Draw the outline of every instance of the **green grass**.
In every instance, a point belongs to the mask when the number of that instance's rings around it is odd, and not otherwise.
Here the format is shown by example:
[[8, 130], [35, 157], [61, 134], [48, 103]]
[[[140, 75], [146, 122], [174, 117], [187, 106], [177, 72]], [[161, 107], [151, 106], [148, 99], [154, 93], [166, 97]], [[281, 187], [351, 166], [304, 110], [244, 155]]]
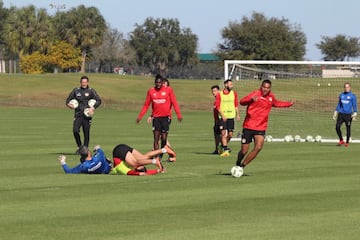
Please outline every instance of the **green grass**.
[[[184, 106], [184, 121], [180, 124], [174, 119], [171, 128], [169, 138], [178, 155], [176, 163], [165, 163], [167, 170], [166, 174], [144, 177], [136, 177], [101, 175], [65, 175], [56, 159], [59, 154], [67, 154], [70, 167], [78, 163], [72, 133], [72, 112], [64, 107], [64, 97], [72, 87], [77, 85], [79, 76], [17, 76], [13, 78], [6, 76], [0, 80], [6, 88], [0, 89], [0, 101], [4, 105], [6, 101], [8, 106], [1, 107], [0, 128], [1, 163], [0, 174], [0, 239], [47, 239], [182, 239], [260, 239], [307, 239], [358, 239], [360, 211], [359, 169], [360, 165], [358, 158], [360, 150], [356, 143], [346, 147], [336, 147], [331, 143], [266, 143], [262, 152], [246, 169], [246, 176], [236, 179], [229, 176], [229, 170], [234, 164], [240, 142], [230, 142], [233, 154], [227, 158], [211, 155], [213, 148], [210, 86], [215, 83], [211, 81], [174, 81], [174, 87], [180, 100]], [[91, 145], [99, 143], [107, 154], [111, 155], [112, 148], [119, 143], [127, 143], [144, 152], [152, 149], [152, 136], [151, 129], [144, 120], [138, 126], [134, 123], [140, 107], [116, 106], [125, 103], [142, 104], [147, 87], [152, 84], [152, 79], [132, 79], [141, 89], [134, 89], [130, 81], [101, 76], [106, 86], [100, 85], [94, 75], [94, 86], [105, 97], [105, 106], [97, 110], [91, 130]], [[313, 129], [324, 135], [335, 136], [334, 122], [322, 115], [290, 110], [274, 111], [271, 117], [269, 133], [283, 135], [295, 127], [305, 133], [307, 129]], [[24, 96], [33, 96], [30, 106], [36, 99], [49, 103], [49, 107], [27, 106], [6, 100], [20, 93]], [[287, 115], [295, 114], [295, 123], [281, 120]], [[186, 106], [193, 101], [200, 101], [198, 106]], [[358, 134], [357, 123], [353, 123], [354, 135]], [[106, 105], [109, 99], [114, 99], [111, 106]], [[319, 125], [313, 123], [324, 121]]]

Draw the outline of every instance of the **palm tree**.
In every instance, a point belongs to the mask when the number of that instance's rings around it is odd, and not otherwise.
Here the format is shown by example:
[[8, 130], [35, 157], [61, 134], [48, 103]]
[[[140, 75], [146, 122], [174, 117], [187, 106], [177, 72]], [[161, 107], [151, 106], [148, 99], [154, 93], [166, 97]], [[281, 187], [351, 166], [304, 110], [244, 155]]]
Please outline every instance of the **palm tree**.
[[54, 23], [59, 35], [60, 40], [66, 41], [72, 45], [81, 49], [82, 60], [81, 72], [85, 72], [85, 66], [86, 58], [89, 54], [92, 47], [99, 46], [102, 42], [107, 28], [106, 23], [103, 17], [99, 12], [98, 8], [92, 7], [87, 8], [83, 5], [81, 5], [76, 8], [72, 8], [67, 12], [58, 12], [54, 19]]
[[4, 27], [4, 31], [8, 33], [5, 35], [4, 40], [8, 48], [10, 58], [14, 60], [20, 58], [18, 57], [24, 54], [31, 54], [36, 51], [38, 51], [41, 53], [45, 53], [51, 41], [48, 36], [49, 31], [50, 27], [50, 21], [45, 9], [37, 9], [32, 5], [25, 7], [20, 9], [13, 7], [9, 9], [9, 17], [5, 20]]

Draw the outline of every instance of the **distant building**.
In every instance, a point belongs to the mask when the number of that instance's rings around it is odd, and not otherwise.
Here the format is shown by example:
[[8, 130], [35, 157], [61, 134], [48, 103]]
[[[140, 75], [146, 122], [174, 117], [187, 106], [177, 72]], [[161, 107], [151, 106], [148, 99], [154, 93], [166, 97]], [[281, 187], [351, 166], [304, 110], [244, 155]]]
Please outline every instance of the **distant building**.
[[198, 53], [197, 55], [200, 62], [203, 63], [215, 62], [220, 60], [220, 59], [217, 55], [209, 53]]

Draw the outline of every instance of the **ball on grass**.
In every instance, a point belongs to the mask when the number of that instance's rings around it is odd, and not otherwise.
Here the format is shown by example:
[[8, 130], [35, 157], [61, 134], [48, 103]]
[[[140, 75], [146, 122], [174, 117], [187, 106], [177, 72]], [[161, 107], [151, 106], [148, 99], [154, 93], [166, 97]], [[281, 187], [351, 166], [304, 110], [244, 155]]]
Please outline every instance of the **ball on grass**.
[[238, 178], [242, 176], [243, 174], [243, 168], [239, 166], [235, 166], [231, 168], [231, 174], [233, 177]]

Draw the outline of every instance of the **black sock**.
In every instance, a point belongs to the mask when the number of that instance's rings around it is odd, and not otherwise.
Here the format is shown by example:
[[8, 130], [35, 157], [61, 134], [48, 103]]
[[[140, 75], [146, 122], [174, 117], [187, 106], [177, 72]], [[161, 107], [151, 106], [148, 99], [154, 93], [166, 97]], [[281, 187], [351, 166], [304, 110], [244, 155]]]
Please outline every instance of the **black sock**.
[[237, 158], [236, 165], [242, 167], [243, 164], [241, 162], [245, 155], [246, 154], [244, 154], [240, 151], [239, 150]]

